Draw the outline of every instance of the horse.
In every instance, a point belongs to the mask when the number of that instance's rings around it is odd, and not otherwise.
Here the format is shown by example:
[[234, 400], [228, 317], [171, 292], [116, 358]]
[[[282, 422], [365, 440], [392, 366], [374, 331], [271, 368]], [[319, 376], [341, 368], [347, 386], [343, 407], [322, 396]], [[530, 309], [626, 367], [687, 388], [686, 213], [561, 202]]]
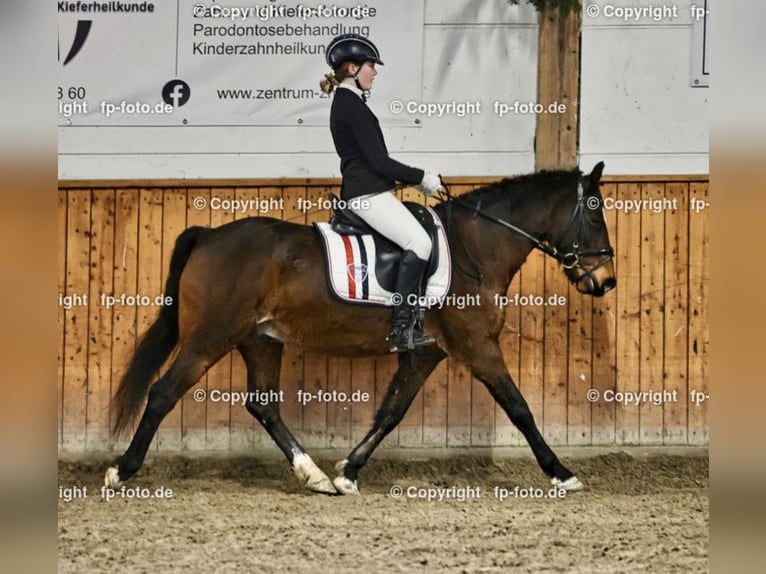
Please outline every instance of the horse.
[[[297, 345], [310, 352], [350, 358], [386, 355], [391, 309], [339, 302], [328, 289], [320, 235], [308, 226], [267, 217], [253, 217], [229, 223], [217, 228], [190, 227], [178, 236], [171, 258], [165, 292], [174, 303], [161, 308], [157, 318], [140, 340], [112, 400], [116, 437], [133, 423], [146, 399], [145, 409], [127, 450], [106, 470], [105, 486], [116, 487], [139, 471], [160, 422], [205, 372], [229, 352], [236, 348], [245, 361], [248, 397], [278, 392], [283, 345]], [[498, 341], [505, 319], [504, 309], [494, 303], [496, 295], [505, 295], [514, 275], [534, 248], [558, 260], [568, 279], [580, 293], [600, 297], [616, 286], [611, 247], [602, 210], [599, 185], [604, 165], [602, 161], [586, 176], [579, 169], [546, 171], [503, 180], [455, 197], [449, 196], [434, 208], [447, 230], [453, 267], [451, 294], [478, 295], [479, 304], [461, 309], [447, 305], [426, 310], [425, 330], [435, 338], [437, 344], [399, 355], [398, 369], [389, 384], [369, 432], [336, 467], [337, 476], [332, 480], [317, 466], [283, 422], [277, 402], [247, 401], [245, 406], [281, 449], [299, 480], [309, 490], [329, 494], [359, 494], [358, 475], [380, 442], [398, 425], [431, 372], [448, 355], [464, 363], [485, 386], [526, 439], [542, 471], [561, 489], [579, 490], [584, 484], [562, 463], [546, 443], [523, 396], [507, 371]], [[150, 384], [175, 350], [170, 366], [154, 384]]]

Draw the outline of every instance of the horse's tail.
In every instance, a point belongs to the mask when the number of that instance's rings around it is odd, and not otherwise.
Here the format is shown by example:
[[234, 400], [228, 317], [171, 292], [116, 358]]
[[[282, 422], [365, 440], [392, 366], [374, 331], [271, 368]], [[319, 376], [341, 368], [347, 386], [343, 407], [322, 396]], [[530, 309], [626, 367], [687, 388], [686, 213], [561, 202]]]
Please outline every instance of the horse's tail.
[[116, 416], [113, 428], [114, 435], [118, 436], [123, 433], [136, 417], [145, 396], [155, 375], [177, 345], [179, 336], [178, 315], [178, 301], [180, 277], [197, 242], [211, 230], [201, 227], [192, 227], [187, 229], [177, 238], [172, 255], [164, 294], [172, 299], [172, 303], [161, 307], [158, 317], [142, 337], [114, 396], [112, 402], [112, 411]]

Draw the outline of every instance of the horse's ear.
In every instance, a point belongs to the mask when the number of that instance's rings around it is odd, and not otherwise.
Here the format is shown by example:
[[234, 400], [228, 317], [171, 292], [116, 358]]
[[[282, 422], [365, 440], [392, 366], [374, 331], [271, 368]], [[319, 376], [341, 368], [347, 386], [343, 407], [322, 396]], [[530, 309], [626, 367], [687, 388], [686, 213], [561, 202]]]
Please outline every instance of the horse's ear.
[[595, 165], [589, 177], [588, 175], [591, 189], [598, 187], [602, 174], [605, 165], [603, 160]]

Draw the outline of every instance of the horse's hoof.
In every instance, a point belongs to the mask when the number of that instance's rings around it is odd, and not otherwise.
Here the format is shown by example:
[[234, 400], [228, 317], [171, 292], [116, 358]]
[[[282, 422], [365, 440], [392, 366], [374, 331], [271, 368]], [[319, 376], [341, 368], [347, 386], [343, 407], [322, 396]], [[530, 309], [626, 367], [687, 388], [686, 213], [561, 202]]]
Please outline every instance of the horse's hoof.
[[568, 492], [572, 492], [577, 491], [584, 489], [583, 483], [575, 476], [571, 476], [571, 477], [563, 481], [555, 477], [551, 480], [551, 484], [559, 488]]
[[314, 462], [307, 454], [302, 453], [295, 456], [293, 460], [293, 470], [300, 481], [309, 489], [315, 492], [330, 494], [338, 494], [329, 478]]
[[319, 493], [336, 495], [337, 493], [336, 489], [333, 484], [327, 476], [322, 477], [305, 483], [306, 487], [312, 491]]
[[117, 467], [109, 467], [105, 474], [104, 481], [104, 485], [107, 487], [114, 488], [118, 487], [121, 483]]
[[360, 495], [357, 485], [357, 481], [352, 481], [344, 476], [338, 476], [332, 481], [338, 493], [345, 495]]

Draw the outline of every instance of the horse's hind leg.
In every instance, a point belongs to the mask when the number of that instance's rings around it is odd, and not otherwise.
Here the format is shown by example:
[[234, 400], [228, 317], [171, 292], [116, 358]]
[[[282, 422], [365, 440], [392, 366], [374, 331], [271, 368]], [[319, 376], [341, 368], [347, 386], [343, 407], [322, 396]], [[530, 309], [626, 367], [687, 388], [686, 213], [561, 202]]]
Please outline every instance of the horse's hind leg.
[[188, 347], [182, 347], [169, 369], [149, 390], [145, 410], [128, 449], [118, 461], [117, 467], [111, 467], [106, 471], [105, 482], [106, 486], [115, 487], [135, 474], [142, 465], [151, 442], [161, 422], [187, 390], [193, 386], [210, 366], [218, 360], [220, 356], [211, 362], [207, 362], [200, 356], [190, 351]]
[[[251, 334], [237, 346], [246, 364], [247, 370], [247, 386], [249, 394], [245, 407], [262, 425], [286, 456], [299, 480], [312, 491], [330, 494], [337, 494], [336, 490], [328, 477], [305, 452], [297, 440], [292, 434], [282, 420], [279, 409], [279, 383], [282, 351], [283, 347], [281, 343], [267, 337]], [[252, 399], [266, 397], [263, 402]]]
[[381, 441], [399, 424], [426, 379], [434, 369], [447, 356], [439, 347], [425, 347], [422, 352], [416, 355], [414, 361], [406, 354], [399, 354], [399, 367], [388, 387], [382, 403], [375, 416], [373, 427], [347, 457], [336, 465], [339, 474], [333, 482], [340, 494], [359, 494], [357, 483], [358, 474]]
[[545, 441], [539, 430], [524, 398], [507, 371], [499, 348], [494, 345], [486, 345], [483, 355], [474, 357], [469, 362], [472, 373], [484, 384], [509, 417], [513, 424], [521, 431], [531, 448], [542, 470], [552, 479], [552, 483], [566, 490], [579, 490], [583, 488], [582, 483], [560, 461]]

